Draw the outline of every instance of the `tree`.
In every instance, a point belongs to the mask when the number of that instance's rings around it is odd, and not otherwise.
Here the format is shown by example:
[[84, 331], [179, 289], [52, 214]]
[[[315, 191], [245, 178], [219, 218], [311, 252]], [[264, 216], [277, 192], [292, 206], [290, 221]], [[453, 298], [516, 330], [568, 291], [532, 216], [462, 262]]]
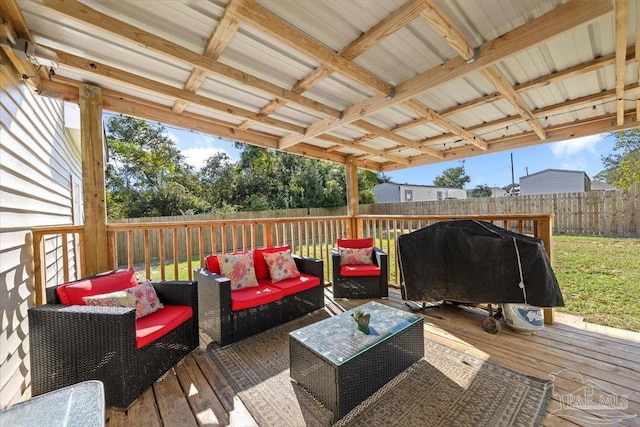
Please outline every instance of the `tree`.
[[457, 167], [451, 168], [444, 170], [442, 174], [438, 176], [434, 179], [434, 185], [442, 187], [455, 188], [463, 189], [466, 183], [470, 183], [470, 177], [466, 173], [463, 166], [461, 167]]
[[224, 152], [218, 152], [206, 160], [204, 165], [199, 172], [199, 178], [202, 189], [202, 198], [210, 205], [213, 210], [218, 211], [224, 210], [225, 212], [237, 210], [237, 208], [234, 204], [234, 195], [238, 179], [238, 175], [236, 165], [228, 155]]
[[612, 185], [618, 188], [626, 189], [630, 188], [632, 184], [640, 182], [640, 128], [634, 128], [609, 134], [608, 136], [614, 135], [617, 140], [612, 150], [620, 152], [601, 157], [605, 169], [597, 174], [594, 178], [603, 180]]
[[110, 117], [106, 125], [106, 131], [108, 147], [108, 158], [106, 174], [107, 205], [109, 218], [180, 215], [186, 211], [200, 211], [208, 209], [207, 203], [200, 198], [200, 185], [192, 167], [187, 164], [176, 143], [168, 137], [163, 126], [151, 124], [142, 120], [124, 116]]
[[475, 189], [473, 189], [472, 193], [472, 197], [476, 198], [479, 197], [489, 197], [492, 195], [492, 191], [490, 187], [489, 186], [485, 184], [486, 185], [477, 185]]

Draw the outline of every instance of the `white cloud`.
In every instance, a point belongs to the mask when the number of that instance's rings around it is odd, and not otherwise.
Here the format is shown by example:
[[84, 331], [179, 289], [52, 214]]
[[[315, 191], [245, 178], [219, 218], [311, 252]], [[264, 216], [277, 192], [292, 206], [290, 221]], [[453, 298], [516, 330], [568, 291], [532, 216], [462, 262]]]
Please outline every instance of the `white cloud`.
[[551, 144], [550, 148], [554, 157], [563, 160], [567, 160], [571, 163], [573, 163], [573, 157], [584, 151], [585, 151], [589, 154], [593, 155], [597, 154], [596, 145], [605, 140], [605, 134], [601, 135], [593, 135], [564, 141]]
[[226, 151], [222, 148], [210, 147], [192, 147], [181, 151], [187, 163], [193, 166], [197, 169], [199, 169], [204, 166], [206, 160], [210, 157], [217, 153]]

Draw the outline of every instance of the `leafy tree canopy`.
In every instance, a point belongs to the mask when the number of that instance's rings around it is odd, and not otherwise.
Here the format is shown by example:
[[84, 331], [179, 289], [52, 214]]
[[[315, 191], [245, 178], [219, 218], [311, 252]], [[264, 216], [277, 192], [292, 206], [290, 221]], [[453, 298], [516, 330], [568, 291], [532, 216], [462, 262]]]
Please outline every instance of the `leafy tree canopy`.
[[489, 186], [485, 184], [486, 185], [478, 185], [473, 189], [472, 193], [472, 197], [476, 198], [477, 197], [489, 197], [492, 195], [492, 191], [490, 187]]
[[[163, 126], [124, 116], [110, 117], [106, 123], [108, 145], [107, 184], [107, 196], [108, 216], [112, 219], [132, 217], [181, 215], [214, 211], [219, 212], [247, 211], [294, 208], [336, 207], [346, 205], [345, 167], [341, 165], [239, 143], [234, 144], [240, 151], [240, 160], [235, 162], [224, 152], [214, 154], [206, 160], [204, 165], [198, 172], [186, 162], [177, 145], [167, 134]], [[389, 178], [371, 171], [358, 170], [359, 203], [375, 203], [375, 198], [371, 190], [376, 184], [389, 181]]]
[[597, 174], [594, 178], [602, 180], [618, 188], [625, 189], [630, 188], [632, 184], [640, 182], [640, 128], [635, 128], [616, 132], [609, 135], [615, 135], [616, 142], [613, 148], [614, 153], [606, 156], [601, 157], [605, 169]]
[[464, 166], [451, 168], [444, 170], [442, 174], [437, 176], [434, 180], [434, 185], [444, 187], [461, 189], [465, 187], [463, 186], [471, 181], [470, 177], [465, 172]]
[[199, 196], [199, 184], [192, 167], [187, 164], [176, 143], [167, 136], [164, 127], [129, 117], [111, 117], [107, 122], [106, 129], [108, 145], [108, 160], [106, 172], [107, 204], [109, 218], [119, 218], [170, 215], [180, 215], [182, 211], [192, 209], [201, 210], [207, 207]]

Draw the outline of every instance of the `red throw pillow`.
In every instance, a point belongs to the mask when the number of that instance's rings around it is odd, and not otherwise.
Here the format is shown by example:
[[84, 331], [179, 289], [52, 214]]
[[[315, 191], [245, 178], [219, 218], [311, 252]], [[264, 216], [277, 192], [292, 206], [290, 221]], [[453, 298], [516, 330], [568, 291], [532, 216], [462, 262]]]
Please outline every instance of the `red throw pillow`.
[[273, 253], [282, 252], [290, 249], [290, 245], [284, 245], [282, 246], [277, 246], [266, 248], [256, 249], [254, 252], [254, 266], [257, 280], [261, 280], [263, 279], [270, 278], [269, 268], [264, 258], [264, 253]]
[[92, 277], [69, 283], [58, 286], [56, 290], [62, 304], [67, 305], [85, 305], [83, 297], [118, 291], [137, 286], [138, 282], [133, 268], [126, 270], [121, 270], [102, 274]]
[[366, 248], [374, 246], [374, 240], [370, 237], [371, 238], [353, 239], [337, 239], [337, 246], [340, 248]]
[[220, 275], [221, 273], [220, 267], [217, 255], [210, 255], [206, 257], [206, 268], [211, 272]]

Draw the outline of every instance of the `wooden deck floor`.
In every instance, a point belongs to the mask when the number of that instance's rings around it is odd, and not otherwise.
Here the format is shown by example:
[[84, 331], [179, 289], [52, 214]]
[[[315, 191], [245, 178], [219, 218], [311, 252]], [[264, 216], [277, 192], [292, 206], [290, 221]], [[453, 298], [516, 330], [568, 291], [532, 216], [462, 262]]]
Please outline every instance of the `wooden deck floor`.
[[[634, 417], [612, 425], [629, 425], [640, 426], [640, 334], [586, 324], [558, 314], [555, 323], [532, 335], [519, 334], [504, 328], [499, 334], [493, 335], [482, 331], [481, 322], [486, 312], [477, 309], [449, 306], [430, 310], [425, 316], [425, 338], [527, 374], [550, 380], [550, 374], [566, 370], [554, 380], [555, 396], [549, 404], [543, 426], [575, 425], [588, 426], [595, 423], [570, 417], [561, 400], [571, 395], [578, 395], [585, 384], [606, 389], [616, 399], [605, 402], [609, 407], [613, 402], [628, 407], [623, 411]], [[147, 390], [126, 413], [107, 409], [107, 426], [228, 426], [243, 427], [256, 426], [255, 422], [220, 372], [202, 351], [210, 340], [204, 333], [201, 337], [201, 349], [195, 351], [163, 379]], [[326, 289], [326, 310], [335, 314], [362, 304], [367, 300], [333, 300], [330, 287]], [[389, 299], [381, 302], [397, 308], [407, 310], [398, 290], [391, 288]], [[611, 412], [595, 410], [591, 413], [603, 423]]]

